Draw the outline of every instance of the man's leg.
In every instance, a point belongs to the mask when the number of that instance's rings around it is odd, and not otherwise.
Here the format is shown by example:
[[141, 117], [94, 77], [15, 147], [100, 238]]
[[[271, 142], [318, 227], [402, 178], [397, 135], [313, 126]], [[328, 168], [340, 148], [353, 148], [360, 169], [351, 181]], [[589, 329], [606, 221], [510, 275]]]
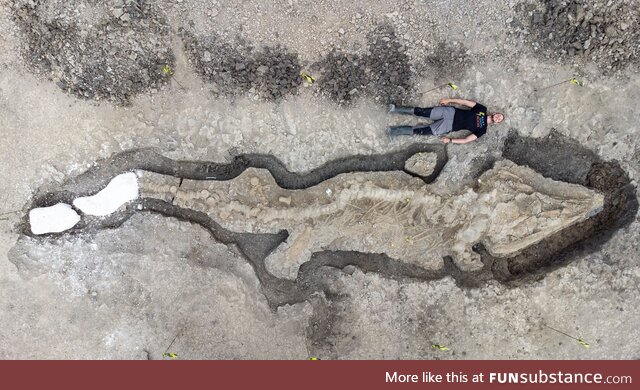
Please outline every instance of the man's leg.
[[389, 104], [389, 111], [390, 113], [394, 113], [410, 115], [414, 115], [414, 110], [415, 108], [411, 106], [397, 106], [393, 104]]
[[392, 137], [402, 135], [432, 135], [433, 133], [430, 126], [393, 126], [388, 128], [388, 135]]
[[413, 134], [418, 135], [433, 135], [433, 132], [430, 126], [415, 126], [417, 127], [413, 127]]
[[395, 110], [402, 109], [406, 109], [406, 112], [390, 111], [408, 114], [412, 114], [423, 117], [427, 117], [433, 121], [435, 121], [428, 126], [421, 125], [419, 126], [394, 126], [389, 128], [387, 133], [391, 136], [404, 135], [441, 135], [452, 131], [453, 119], [456, 110], [452, 107], [429, 107], [425, 108], [415, 107], [396, 107], [392, 105]]
[[445, 117], [434, 122], [430, 126], [432, 134], [437, 136], [442, 135], [448, 133], [452, 131], [453, 123], [453, 115], [449, 115], [446, 113]]
[[435, 121], [443, 119], [453, 118], [455, 112], [455, 108], [451, 107], [437, 106], [439, 107], [427, 108], [416, 108], [415, 115], [427, 117], [432, 120]]
[[392, 137], [402, 135], [413, 135], [413, 127], [411, 126], [393, 126], [388, 128], [387, 133], [390, 137]]
[[[416, 107], [414, 111], [414, 115], [422, 117], [430, 118], [431, 116], [432, 114], [432, 110], [435, 108], [429, 107], [424, 108], [418, 107]], [[431, 118], [431, 119], [435, 119], [433, 118]]]

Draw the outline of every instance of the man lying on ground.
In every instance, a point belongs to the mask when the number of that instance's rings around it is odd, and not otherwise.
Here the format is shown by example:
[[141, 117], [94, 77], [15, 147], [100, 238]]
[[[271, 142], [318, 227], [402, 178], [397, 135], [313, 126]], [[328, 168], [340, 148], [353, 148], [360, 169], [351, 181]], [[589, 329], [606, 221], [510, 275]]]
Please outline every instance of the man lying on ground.
[[[406, 135], [433, 135], [440, 136], [454, 131], [463, 130], [468, 130], [472, 133], [464, 138], [454, 139], [456, 138], [440, 137], [443, 143], [447, 143], [451, 142], [461, 144], [469, 143], [477, 139], [486, 133], [488, 124], [501, 123], [504, 119], [504, 115], [500, 113], [487, 113], [487, 107], [472, 100], [458, 99], [440, 99], [440, 107], [429, 107], [425, 108], [390, 105], [390, 112], [395, 113], [419, 116], [428, 118], [433, 121], [430, 125], [410, 126], [397, 126], [389, 127], [388, 132], [389, 136]], [[449, 107], [448, 104], [454, 104], [470, 108], [468, 109], [462, 109], [455, 107]]]

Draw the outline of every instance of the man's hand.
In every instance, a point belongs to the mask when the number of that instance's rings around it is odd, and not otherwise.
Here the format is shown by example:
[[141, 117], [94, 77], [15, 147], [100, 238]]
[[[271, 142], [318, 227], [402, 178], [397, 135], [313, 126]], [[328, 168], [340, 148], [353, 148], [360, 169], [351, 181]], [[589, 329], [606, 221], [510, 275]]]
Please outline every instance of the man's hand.
[[451, 139], [447, 137], [440, 137], [440, 139], [442, 142], [446, 144], [451, 142]]
[[450, 99], [445, 98], [441, 99], [439, 103], [441, 104], [439, 105], [445, 106], [443, 105], [448, 105], [450, 103], [451, 99]]

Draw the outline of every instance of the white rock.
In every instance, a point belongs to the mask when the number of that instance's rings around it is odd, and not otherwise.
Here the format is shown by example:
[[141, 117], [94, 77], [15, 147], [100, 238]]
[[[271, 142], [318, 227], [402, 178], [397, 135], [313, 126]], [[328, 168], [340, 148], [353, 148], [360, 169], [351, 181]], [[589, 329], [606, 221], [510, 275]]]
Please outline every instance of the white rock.
[[139, 195], [137, 178], [135, 172], [129, 172], [124, 174], [121, 174], [112, 179], [106, 187], [93, 196], [77, 198], [73, 203], [79, 209], [86, 214], [97, 216], [106, 216], [116, 211], [125, 203], [138, 198]]
[[53, 206], [32, 209], [29, 213], [29, 220], [32, 233], [37, 235], [49, 233], [58, 233], [69, 229], [76, 225], [80, 220], [80, 216], [72, 209], [70, 205], [62, 203], [59, 203]]

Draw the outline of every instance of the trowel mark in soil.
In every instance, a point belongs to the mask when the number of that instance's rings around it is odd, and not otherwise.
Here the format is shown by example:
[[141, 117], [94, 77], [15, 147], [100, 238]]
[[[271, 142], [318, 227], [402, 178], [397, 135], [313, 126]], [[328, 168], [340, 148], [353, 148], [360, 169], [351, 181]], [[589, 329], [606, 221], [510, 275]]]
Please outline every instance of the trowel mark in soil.
[[55, 82], [63, 90], [82, 99], [108, 100], [117, 104], [127, 104], [132, 96], [159, 88], [167, 82], [167, 75], [162, 71], [165, 65], [173, 67], [174, 57], [169, 45], [169, 27], [152, 2], [143, 1], [121, 3], [117, 8], [115, 2], [97, 2], [89, 0], [76, 0], [72, 1], [52, 0], [19, 1], [12, 3], [13, 16], [22, 33], [23, 45], [22, 56], [30, 70]]
[[[515, 285], [542, 276], [551, 269], [567, 262], [576, 251], [592, 250], [607, 239], [614, 230], [622, 226], [636, 215], [638, 204], [628, 177], [616, 162], [606, 162], [578, 144], [557, 134], [543, 140], [524, 138], [513, 133], [506, 139], [504, 156], [520, 164], [527, 165], [554, 179], [559, 178], [599, 190], [605, 194], [604, 210], [584, 222], [565, 229], [559, 233], [508, 258], [494, 257], [478, 247], [485, 267], [477, 271], [460, 271], [450, 258], [445, 258], [442, 269], [430, 270], [380, 254], [374, 254], [349, 251], [325, 251], [313, 253], [310, 260], [300, 267], [296, 280], [281, 279], [269, 273], [265, 265], [265, 258], [289, 236], [287, 231], [270, 234], [239, 233], [225, 229], [203, 212], [179, 207], [159, 199], [144, 198], [106, 219], [86, 217], [68, 233], [92, 232], [119, 225], [139, 210], [158, 213], [201, 225], [219, 242], [234, 245], [253, 267], [269, 304], [273, 307], [305, 301], [318, 292], [329, 293], [323, 280], [325, 267], [344, 269], [348, 266], [357, 266], [364, 272], [374, 272], [395, 280], [431, 280], [452, 276], [460, 286], [480, 286], [488, 280], [497, 280]], [[70, 181], [57, 191], [44, 191], [37, 195], [29, 208], [47, 206], [60, 202], [70, 203], [73, 198], [95, 192], [116, 174], [135, 169], [139, 169], [196, 180], [228, 180], [237, 176], [249, 167], [268, 169], [280, 187], [294, 189], [307, 188], [344, 172], [402, 170], [407, 159], [418, 152], [433, 152], [439, 156], [435, 171], [428, 177], [420, 177], [427, 183], [434, 181], [448, 158], [442, 146], [414, 144], [405, 150], [384, 155], [356, 156], [333, 161], [304, 174], [289, 172], [283, 164], [272, 156], [260, 155], [240, 155], [228, 164], [175, 161], [148, 150], [126, 152], [115, 156]], [[26, 217], [23, 223], [23, 234], [31, 235]], [[565, 173], [568, 166], [572, 173]]]

